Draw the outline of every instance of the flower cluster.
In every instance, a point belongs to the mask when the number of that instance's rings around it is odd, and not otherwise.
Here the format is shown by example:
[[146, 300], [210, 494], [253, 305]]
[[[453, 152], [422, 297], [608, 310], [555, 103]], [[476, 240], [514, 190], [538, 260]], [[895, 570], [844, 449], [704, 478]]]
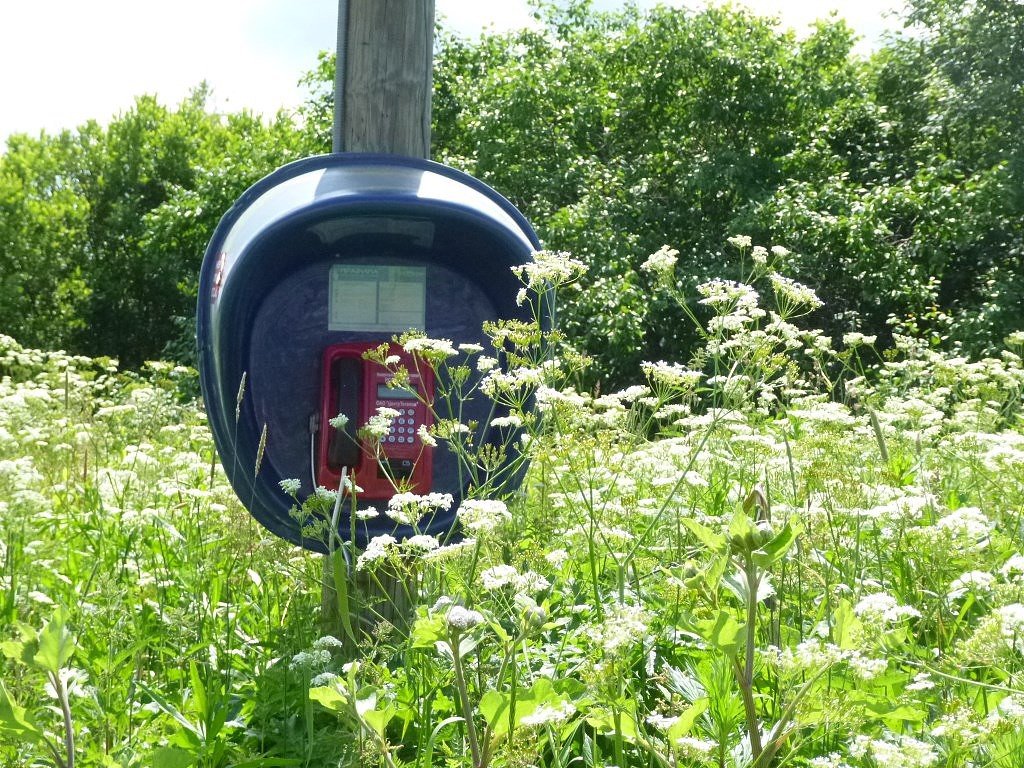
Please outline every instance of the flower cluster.
[[492, 531], [507, 521], [511, 520], [511, 515], [505, 502], [497, 499], [467, 499], [462, 501], [457, 511], [458, 520], [464, 529], [477, 534]]
[[667, 245], [662, 247], [654, 253], [642, 264], [641, 269], [652, 273], [660, 280], [670, 280], [674, 273], [679, 254], [678, 250], [671, 248]]
[[513, 271], [527, 288], [540, 292], [548, 288], [566, 284], [580, 277], [586, 270], [586, 265], [565, 252], [541, 250], [534, 253], [532, 261], [525, 264], [513, 267]]

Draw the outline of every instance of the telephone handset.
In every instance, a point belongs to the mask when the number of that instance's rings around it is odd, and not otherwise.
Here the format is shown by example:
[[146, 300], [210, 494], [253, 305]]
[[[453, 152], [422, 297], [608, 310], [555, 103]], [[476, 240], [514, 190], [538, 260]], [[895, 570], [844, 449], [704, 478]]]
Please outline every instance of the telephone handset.
[[[328, 346], [323, 352], [320, 428], [317, 474], [317, 484], [334, 489], [340, 483], [342, 468], [346, 466], [362, 490], [360, 498], [368, 500], [387, 500], [396, 492], [394, 485], [398, 483], [417, 493], [429, 493], [432, 475], [432, 451], [425, 451], [418, 433], [420, 426], [431, 427], [432, 417], [424, 401], [433, 401], [433, 373], [427, 366], [418, 371], [412, 357], [394, 345], [390, 351], [409, 372], [409, 381], [405, 387], [390, 387], [392, 375], [384, 366], [362, 358], [363, 353], [380, 345], [374, 342], [357, 342]], [[376, 456], [372, 447], [359, 440], [356, 433], [381, 406], [392, 409], [399, 414], [393, 419], [389, 433], [380, 438], [380, 458]], [[343, 431], [331, 426], [329, 421], [340, 413], [349, 418]]]
[[359, 425], [357, 420], [360, 413], [360, 402], [362, 371], [362, 361], [353, 357], [342, 357], [332, 361], [330, 365], [330, 381], [334, 389], [335, 401], [334, 415], [346, 414], [350, 421], [341, 429], [334, 428], [329, 422], [320, 421], [325, 425], [327, 438], [327, 467], [339, 473], [342, 467], [356, 468], [360, 461], [360, 446], [355, 433]]

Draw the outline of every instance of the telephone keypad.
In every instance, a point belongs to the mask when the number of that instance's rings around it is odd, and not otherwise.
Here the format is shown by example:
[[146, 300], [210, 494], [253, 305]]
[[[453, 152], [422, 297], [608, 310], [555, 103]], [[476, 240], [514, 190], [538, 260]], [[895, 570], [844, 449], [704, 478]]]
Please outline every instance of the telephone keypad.
[[383, 443], [392, 444], [409, 445], [413, 444], [416, 430], [416, 423], [415, 418], [416, 412], [415, 408], [405, 407], [405, 403], [397, 403], [384, 400], [377, 400], [376, 407], [389, 407], [399, 412], [399, 416], [395, 418], [390, 431], [383, 439]]

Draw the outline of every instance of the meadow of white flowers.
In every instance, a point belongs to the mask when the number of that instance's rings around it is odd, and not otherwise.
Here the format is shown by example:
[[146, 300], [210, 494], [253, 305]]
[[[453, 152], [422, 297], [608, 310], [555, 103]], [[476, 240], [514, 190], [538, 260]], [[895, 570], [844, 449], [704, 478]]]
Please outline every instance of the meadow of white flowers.
[[[586, 394], [567, 385], [579, 360], [537, 329], [496, 325], [491, 350], [405, 338], [436, 369], [472, 371], [472, 396], [492, 398], [509, 409], [500, 422], [532, 464], [518, 493], [481, 492], [460, 507], [461, 539], [380, 537], [353, 561], [353, 578], [388, 570], [406, 583], [413, 612], [407, 630], [380, 623], [360, 639], [356, 654], [340, 632], [320, 626], [322, 558], [280, 543], [252, 522], [224, 480], [197, 400], [194, 371], [162, 364], [123, 374], [112, 362], [23, 349], [9, 337], [0, 342], [0, 766], [596, 766], [1018, 767], [1024, 764], [1024, 438], [1021, 428], [1024, 334], [1015, 334], [999, 357], [972, 361], [903, 335], [880, 357], [874, 339], [852, 334], [839, 344], [794, 322], [819, 306], [812, 292], [778, 274], [791, 254], [734, 239], [748, 271], [701, 287], [691, 310], [706, 342], [692, 360], [645, 363], [641, 383], [615, 393]], [[524, 279], [527, 299], [573, 279], [582, 265], [548, 253]], [[438, 424], [429, 437], [479, 467], [493, 460], [472, 441], [477, 425]], [[410, 523], [451, 499], [405, 495], [377, 513]], [[646, 266], [677, 299], [675, 252], [665, 247]], [[321, 528], [335, 497], [327, 488], [295, 513]]]

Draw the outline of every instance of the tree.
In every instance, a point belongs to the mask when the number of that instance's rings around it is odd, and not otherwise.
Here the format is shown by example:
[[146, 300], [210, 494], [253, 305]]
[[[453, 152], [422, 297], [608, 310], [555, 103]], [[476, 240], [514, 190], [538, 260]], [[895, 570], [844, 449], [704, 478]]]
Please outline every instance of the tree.
[[251, 114], [219, 115], [207, 111], [207, 90], [201, 86], [175, 109], [164, 107], [151, 97], [139, 97], [132, 108], [102, 128], [94, 122], [56, 136], [11, 136], [6, 154], [0, 157], [0, 269], [0, 329], [27, 344], [49, 348], [61, 346], [77, 353], [114, 356], [131, 368], [168, 353], [180, 361], [191, 361], [196, 278], [205, 247], [219, 218], [248, 186], [278, 166], [310, 152], [312, 139], [283, 114], [268, 123]]
[[9, 140], [6, 153], [0, 159], [0, 328], [6, 334], [16, 336], [26, 344], [46, 348], [66, 347], [83, 323], [75, 307], [88, 295], [80, 266], [87, 234], [89, 202], [76, 187], [67, 171], [79, 164], [81, 152], [74, 136], [66, 132], [54, 137], [15, 136]]

